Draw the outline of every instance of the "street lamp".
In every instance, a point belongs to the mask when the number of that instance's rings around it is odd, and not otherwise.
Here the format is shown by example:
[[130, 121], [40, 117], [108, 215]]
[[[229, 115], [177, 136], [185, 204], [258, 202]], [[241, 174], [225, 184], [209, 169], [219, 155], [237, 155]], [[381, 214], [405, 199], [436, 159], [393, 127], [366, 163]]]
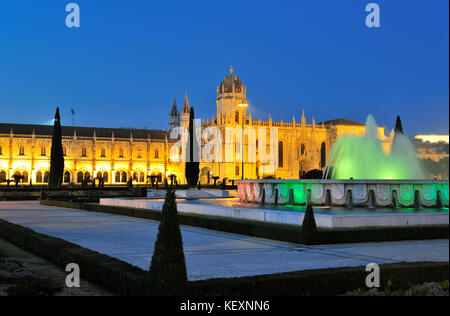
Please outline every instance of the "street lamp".
[[242, 114], [241, 118], [242, 122], [242, 133], [241, 144], [242, 142], [241, 148], [242, 158], [241, 162], [242, 176], [242, 180], [244, 180], [244, 140], [244, 116], [245, 110], [248, 106], [248, 104], [247, 100], [244, 99], [238, 106], [239, 107], [242, 109]]

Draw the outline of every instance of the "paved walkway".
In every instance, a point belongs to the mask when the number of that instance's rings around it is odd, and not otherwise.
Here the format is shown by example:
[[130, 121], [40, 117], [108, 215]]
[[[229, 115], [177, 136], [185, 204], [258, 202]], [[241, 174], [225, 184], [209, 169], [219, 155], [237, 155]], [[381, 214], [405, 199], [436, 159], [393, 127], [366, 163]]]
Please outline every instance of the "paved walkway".
[[[449, 262], [449, 240], [412, 241], [314, 246], [308, 247], [287, 243], [232, 234], [197, 228], [182, 226], [182, 230], [189, 280], [225, 277], [235, 277], [333, 267], [356, 266], [379, 263], [430, 261]], [[32, 202], [0, 202], [0, 218], [32, 229], [38, 232], [64, 239], [77, 244], [122, 260], [146, 270], [149, 268], [159, 222], [122, 216], [45, 206]]]

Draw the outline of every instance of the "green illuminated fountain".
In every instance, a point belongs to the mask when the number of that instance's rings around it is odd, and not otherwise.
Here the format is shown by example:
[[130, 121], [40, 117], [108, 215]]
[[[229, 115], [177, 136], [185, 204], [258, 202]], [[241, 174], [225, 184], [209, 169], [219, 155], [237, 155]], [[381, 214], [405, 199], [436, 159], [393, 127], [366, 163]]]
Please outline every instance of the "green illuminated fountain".
[[449, 208], [449, 182], [425, 179], [413, 145], [408, 138], [401, 133], [396, 133], [390, 151], [383, 150], [383, 143], [378, 132], [378, 127], [373, 117], [369, 116], [367, 120], [365, 134], [361, 136], [349, 135], [342, 135], [335, 143], [330, 153], [324, 179], [310, 180], [301, 179], [297, 180], [279, 180], [273, 179], [237, 181], [238, 187], [238, 195], [241, 202], [258, 204], [295, 205], [303, 205], [307, 204], [327, 206], [356, 206], [374, 208], [378, 207], [391, 208], [401, 207], [418, 209], [423, 208]]
[[367, 120], [366, 125], [366, 131], [363, 136], [347, 135], [342, 135], [333, 146], [328, 159], [326, 178], [337, 179], [343, 179], [388, 180], [415, 180], [424, 179], [422, 171], [413, 146], [409, 139], [401, 133], [396, 133], [390, 152], [387, 153], [383, 151], [382, 144], [378, 134], [378, 127], [373, 117], [370, 115]]

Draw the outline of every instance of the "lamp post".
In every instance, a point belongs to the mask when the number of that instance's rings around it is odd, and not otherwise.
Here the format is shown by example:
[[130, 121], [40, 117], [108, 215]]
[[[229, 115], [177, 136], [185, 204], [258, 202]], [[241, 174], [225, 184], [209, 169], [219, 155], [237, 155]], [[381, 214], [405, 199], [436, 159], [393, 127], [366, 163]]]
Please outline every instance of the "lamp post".
[[243, 99], [241, 104], [237, 105], [242, 109], [242, 114], [241, 118], [242, 122], [242, 133], [241, 144], [242, 142], [241, 149], [242, 158], [241, 162], [242, 176], [242, 180], [244, 180], [244, 140], [245, 142], [244, 135], [244, 116], [245, 110], [248, 106], [248, 104], [247, 100]]

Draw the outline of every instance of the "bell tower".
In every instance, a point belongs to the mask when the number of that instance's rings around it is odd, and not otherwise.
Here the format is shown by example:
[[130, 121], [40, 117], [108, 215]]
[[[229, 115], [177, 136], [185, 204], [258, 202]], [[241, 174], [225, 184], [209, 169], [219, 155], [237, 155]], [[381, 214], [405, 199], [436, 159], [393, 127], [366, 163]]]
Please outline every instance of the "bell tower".
[[[235, 121], [239, 121], [239, 116], [242, 111], [239, 107], [239, 104], [242, 104], [245, 99], [246, 101], [246, 86], [242, 82], [239, 77], [234, 74], [234, 70], [232, 66], [231, 66], [229, 74], [222, 80], [220, 84], [217, 88], [217, 116], [218, 124], [223, 124], [230, 120]], [[245, 117], [247, 112], [244, 112]]]

